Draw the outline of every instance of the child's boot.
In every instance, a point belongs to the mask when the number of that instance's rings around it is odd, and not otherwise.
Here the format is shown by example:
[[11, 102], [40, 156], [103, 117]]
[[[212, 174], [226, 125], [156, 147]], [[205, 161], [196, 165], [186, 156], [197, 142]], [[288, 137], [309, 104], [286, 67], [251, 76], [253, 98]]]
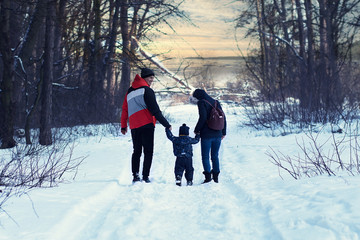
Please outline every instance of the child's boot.
[[181, 177], [182, 176], [178, 175], [176, 177], [176, 184], [177, 186], [181, 186]]
[[138, 182], [141, 180], [139, 176], [139, 173], [135, 173], [134, 175], [133, 173], [133, 183]]

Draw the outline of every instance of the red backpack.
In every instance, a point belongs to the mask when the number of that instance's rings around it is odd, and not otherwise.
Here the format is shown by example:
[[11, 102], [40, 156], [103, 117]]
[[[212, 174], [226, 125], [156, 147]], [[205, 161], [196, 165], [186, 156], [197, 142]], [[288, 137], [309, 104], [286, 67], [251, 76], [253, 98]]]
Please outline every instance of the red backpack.
[[224, 128], [225, 114], [218, 106], [216, 99], [215, 102], [215, 106], [214, 106], [208, 101], [204, 99], [212, 108], [210, 112], [209, 118], [207, 119], [207, 123], [209, 128], [215, 130], [221, 130]]

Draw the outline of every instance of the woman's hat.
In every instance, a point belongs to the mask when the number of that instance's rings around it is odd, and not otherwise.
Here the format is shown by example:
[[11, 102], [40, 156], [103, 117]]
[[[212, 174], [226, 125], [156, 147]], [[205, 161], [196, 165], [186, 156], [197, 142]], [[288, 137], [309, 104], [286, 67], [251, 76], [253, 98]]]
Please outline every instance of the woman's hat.
[[196, 89], [193, 94], [193, 98], [194, 97], [199, 100], [201, 100], [205, 98], [207, 94], [206, 93], [203, 89]]

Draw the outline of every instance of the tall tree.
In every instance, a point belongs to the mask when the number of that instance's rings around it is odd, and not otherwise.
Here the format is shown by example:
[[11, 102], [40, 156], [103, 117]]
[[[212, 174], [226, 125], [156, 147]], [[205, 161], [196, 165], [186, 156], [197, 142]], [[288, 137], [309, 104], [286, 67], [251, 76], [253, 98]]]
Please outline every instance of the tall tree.
[[102, 21], [101, 12], [101, 0], [93, 0], [94, 25], [94, 30], [93, 35], [94, 35], [92, 43], [90, 44], [91, 48], [89, 76], [90, 86], [90, 93], [89, 97], [90, 107], [90, 116], [98, 123], [101, 119], [102, 112], [101, 110], [105, 103], [104, 100], [104, 79], [101, 78], [100, 69], [101, 71], [101, 38], [100, 40], [101, 34], [101, 19]]
[[56, 0], [48, 0], [47, 3], [46, 28], [45, 45], [44, 54], [43, 73], [44, 71], [41, 98], [41, 109], [40, 130], [40, 134], [39, 143], [42, 145], [52, 145], [52, 134], [51, 130], [52, 124], [52, 88], [54, 72], [54, 51], [55, 29], [56, 7]]
[[[238, 18], [238, 27], [247, 27], [249, 36], [255, 36], [257, 32], [260, 46], [259, 51], [259, 64], [255, 63], [250, 70], [257, 82], [263, 83], [258, 90], [263, 94], [269, 96], [271, 101], [283, 100], [287, 97], [293, 97], [300, 100], [300, 109], [303, 121], [307, 122], [316, 121], [332, 121], [339, 116], [345, 99], [344, 90], [345, 79], [341, 79], [341, 70], [344, 64], [350, 64], [351, 58], [347, 57], [352, 45], [353, 39], [359, 34], [355, 28], [358, 21], [356, 14], [360, 8], [360, 0], [341, 1], [333, 0], [319, 0], [315, 1], [309, 0], [294, 0], [290, 1], [284, 0], [254, 0], [250, 1], [242, 1], [249, 4], [249, 8]], [[286, 108], [281, 111], [286, 114]], [[294, 113], [294, 118], [299, 113]]]
[[54, 79], [55, 81], [59, 78], [61, 77], [61, 73], [63, 68], [63, 62], [62, 64], [63, 57], [63, 53], [62, 38], [64, 33], [63, 29], [65, 20], [65, 12], [66, 4], [67, 0], [59, 0], [56, 10], [57, 10], [56, 17], [57, 15], [56, 19], [54, 43]]
[[12, 50], [11, 42], [10, 37], [10, 18], [12, 9], [10, 0], [4, 0], [0, 2], [0, 52], [2, 57], [3, 67], [2, 79], [0, 87], [1, 102], [0, 105], [0, 128], [1, 148], [10, 148], [14, 147], [16, 143], [14, 139], [14, 128], [13, 89], [14, 65], [14, 54]]
[[129, 1], [127, 0], [122, 0], [122, 2], [120, 14], [121, 28], [122, 44], [122, 66], [121, 70], [120, 91], [120, 95], [119, 97], [121, 102], [120, 102], [122, 105], [122, 99], [124, 99], [126, 92], [130, 85], [130, 79], [131, 67], [130, 62], [131, 64], [130, 43], [129, 22], [128, 17]]
[[29, 72], [35, 72], [35, 69], [33, 61], [34, 58], [33, 53], [39, 38], [39, 32], [42, 32], [41, 29], [44, 25], [46, 13], [46, 0], [39, 0], [36, 4], [35, 10], [32, 16], [19, 52], [19, 59], [22, 61], [15, 61], [15, 68], [17, 72], [17, 75], [25, 79], [24, 83], [25, 89], [26, 114], [25, 119], [25, 135], [27, 144], [31, 144], [30, 130], [32, 117], [38, 105], [40, 97], [39, 88], [38, 90], [36, 99], [33, 104], [29, 104], [30, 86]]
[[119, 22], [120, 9], [122, 4], [122, 0], [115, 0], [114, 13], [112, 19], [111, 30], [108, 43], [108, 47], [104, 57], [102, 69], [102, 78], [106, 79], [106, 89], [107, 105], [113, 104], [114, 91], [115, 85], [115, 81], [113, 75], [113, 64], [115, 56], [116, 45], [119, 29]]

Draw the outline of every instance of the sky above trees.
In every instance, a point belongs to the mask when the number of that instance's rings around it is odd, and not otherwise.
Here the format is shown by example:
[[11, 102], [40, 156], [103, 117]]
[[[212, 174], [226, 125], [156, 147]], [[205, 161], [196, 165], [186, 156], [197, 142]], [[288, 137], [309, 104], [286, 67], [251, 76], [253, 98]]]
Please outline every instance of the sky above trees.
[[203, 57], [235, 56], [239, 55], [237, 43], [241, 49], [245, 51], [248, 43], [242, 40], [242, 34], [237, 30], [239, 42], [235, 41], [235, 28], [234, 19], [238, 16], [241, 9], [241, 5], [240, 1], [226, 0], [221, 1], [217, 0], [186, 0], [180, 7], [188, 13], [193, 25], [189, 23], [176, 21], [169, 19], [169, 22], [176, 32], [175, 34], [172, 29], [165, 25], [160, 29], [169, 35], [157, 37], [154, 44], [150, 46], [149, 51], [158, 52], [171, 51], [167, 54], [173, 57], [195, 57], [199, 55]]

